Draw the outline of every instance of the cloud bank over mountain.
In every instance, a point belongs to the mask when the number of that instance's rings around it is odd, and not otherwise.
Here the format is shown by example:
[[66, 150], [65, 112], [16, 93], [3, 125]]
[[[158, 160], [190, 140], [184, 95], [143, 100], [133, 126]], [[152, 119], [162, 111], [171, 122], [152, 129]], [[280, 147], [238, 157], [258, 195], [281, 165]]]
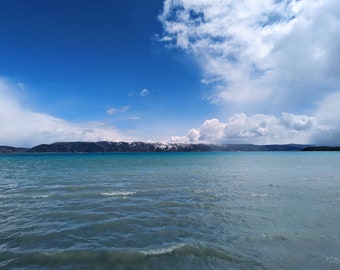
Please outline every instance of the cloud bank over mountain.
[[50, 143], [58, 141], [95, 141], [106, 140], [110, 141], [115, 140], [129, 140], [128, 136], [123, 135], [113, 127], [101, 122], [74, 123], [43, 113], [36, 112], [22, 105], [20, 101], [20, 87], [13, 84], [4, 78], [0, 78], [0, 141], [2, 145], [25, 146], [31, 146], [43, 143]]
[[277, 143], [278, 144], [295, 142], [296, 143], [305, 143], [307, 138], [318, 128], [316, 124], [315, 118], [303, 115], [295, 115], [287, 113], [283, 113], [280, 118], [273, 116], [261, 114], [257, 114], [249, 116], [248, 116], [243, 113], [239, 114], [236, 114], [231, 117], [225, 122], [215, 119], [206, 120], [201, 127], [195, 129], [191, 129], [184, 137], [172, 137], [173, 141], [189, 143], [207, 142], [230, 143], [244, 143], [267, 144]]
[[[180, 143], [245, 143], [262, 144], [309, 143], [332, 145], [337, 144], [340, 136], [340, 124], [339, 115], [340, 93], [334, 93], [319, 103], [315, 116], [299, 115], [287, 113], [282, 113], [279, 118], [273, 115], [259, 114], [247, 115], [243, 113], [235, 114], [224, 121], [215, 118], [207, 120], [199, 127], [193, 128], [184, 136], [174, 136], [168, 141]], [[75, 123], [43, 113], [36, 112], [25, 107], [20, 101], [20, 87], [17, 86], [2, 78], [0, 82], [0, 140], [2, 144], [27, 147], [43, 143], [52, 143], [58, 141], [130, 141], [134, 139], [113, 127], [102, 122]], [[118, 111], [128, 109], [122, 106]]]

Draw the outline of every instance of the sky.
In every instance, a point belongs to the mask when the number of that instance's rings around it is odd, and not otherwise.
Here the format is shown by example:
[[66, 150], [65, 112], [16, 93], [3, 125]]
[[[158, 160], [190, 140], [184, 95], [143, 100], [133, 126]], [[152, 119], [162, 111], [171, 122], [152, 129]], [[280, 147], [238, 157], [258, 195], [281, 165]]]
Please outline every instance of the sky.
[[31, 147], [38, 144], [65, 141], [143, 141], [189, 143], [233, 143], [278, 144], [294, 143], [328, 145], [340, 145], [340, 7], [336, 0], [150, 0], [102, 1], [88, 0], [0, 0], [0, 145]]

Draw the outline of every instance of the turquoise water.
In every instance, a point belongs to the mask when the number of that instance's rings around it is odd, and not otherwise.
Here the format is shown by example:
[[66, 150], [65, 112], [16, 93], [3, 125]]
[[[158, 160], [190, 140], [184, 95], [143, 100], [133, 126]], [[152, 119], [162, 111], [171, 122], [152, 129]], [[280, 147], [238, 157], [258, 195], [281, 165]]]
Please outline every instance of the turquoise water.
[[0, 269], [340, 269], [340, 152], [248, 152], [228, 153], [154, 153], [92, 154], [54, 154], [0, 155]]

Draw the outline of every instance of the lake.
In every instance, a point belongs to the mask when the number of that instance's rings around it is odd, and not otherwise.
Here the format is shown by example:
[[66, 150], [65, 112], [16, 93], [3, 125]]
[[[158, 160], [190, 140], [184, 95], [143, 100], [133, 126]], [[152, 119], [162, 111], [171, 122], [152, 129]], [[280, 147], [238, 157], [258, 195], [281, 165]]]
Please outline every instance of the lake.
[[99, 154], [20, 154], [0, 155], [0, 269], [340, 269], [340, 152], [210, 152], [206, 153], [121, 153]]

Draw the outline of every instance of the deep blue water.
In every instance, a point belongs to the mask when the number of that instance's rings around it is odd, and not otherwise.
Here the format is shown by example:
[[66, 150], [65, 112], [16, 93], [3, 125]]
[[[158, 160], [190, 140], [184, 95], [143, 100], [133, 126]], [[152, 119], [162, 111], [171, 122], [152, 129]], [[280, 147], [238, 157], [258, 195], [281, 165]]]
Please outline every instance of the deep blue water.
[[340, 269], [340, 152], [228, 152], [224, 153], [145, 153], [93, 154], [52, 154], [0, 155], [0, 269]]

